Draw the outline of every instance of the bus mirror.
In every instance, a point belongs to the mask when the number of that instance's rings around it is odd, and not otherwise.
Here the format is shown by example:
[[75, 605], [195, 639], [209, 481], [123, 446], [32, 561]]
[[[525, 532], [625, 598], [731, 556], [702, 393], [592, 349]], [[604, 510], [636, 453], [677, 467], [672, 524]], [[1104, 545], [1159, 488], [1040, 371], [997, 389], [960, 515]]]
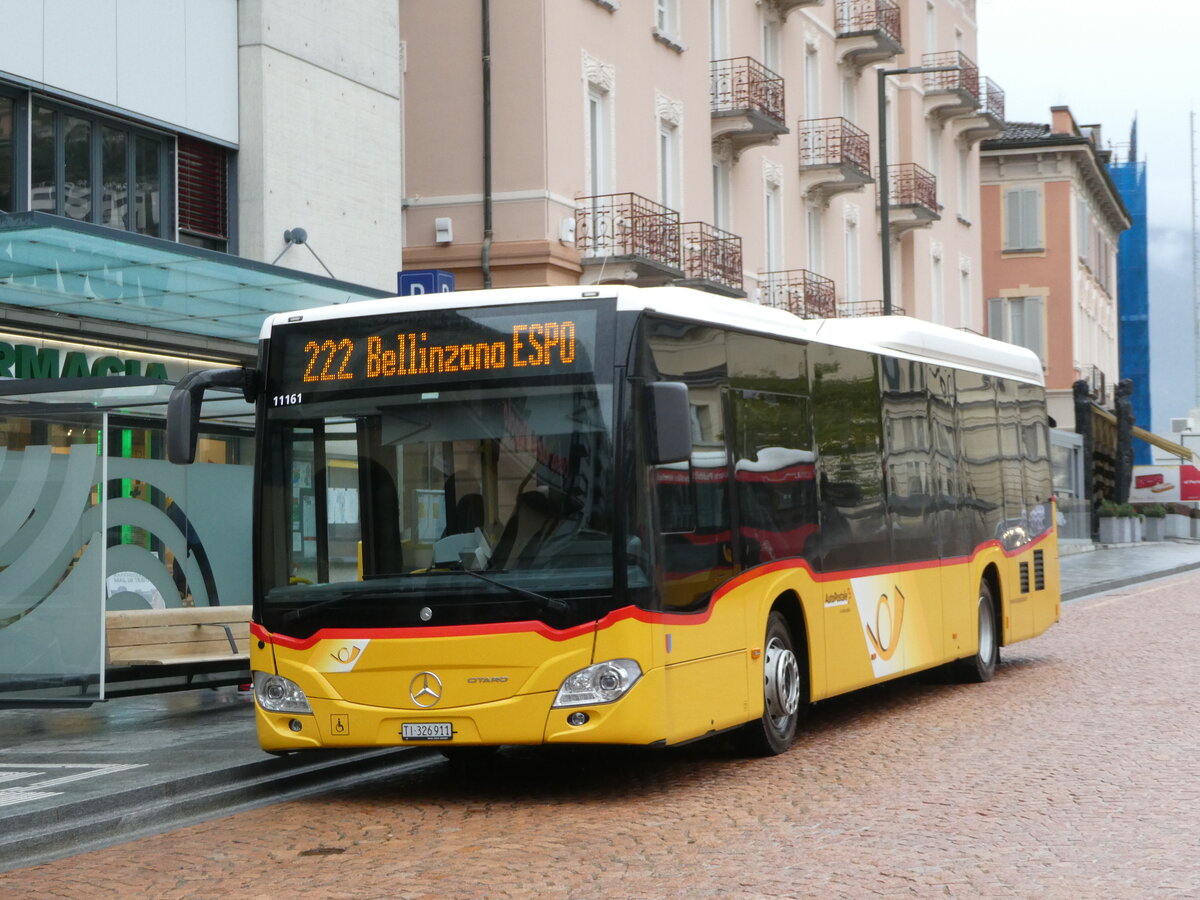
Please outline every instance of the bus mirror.
[[241, 368], [211, 369], [187, 373], [174, 387], [168, 400], [166, 430], [167, 457], [174, 464], [190, 464], [194, 462], [198, 438], [200, 411], [205, 390], [211, 386], [241, 388], [248, 401], [252, 401], [248, 388], [251, 373]]
[[676, 382], [657, 382], [648, 385], [648, 431], [650, 439], [649, 455], [651, 464], [659, 465], [689, 460], [692, 452], [690, 408], [687, 385]]

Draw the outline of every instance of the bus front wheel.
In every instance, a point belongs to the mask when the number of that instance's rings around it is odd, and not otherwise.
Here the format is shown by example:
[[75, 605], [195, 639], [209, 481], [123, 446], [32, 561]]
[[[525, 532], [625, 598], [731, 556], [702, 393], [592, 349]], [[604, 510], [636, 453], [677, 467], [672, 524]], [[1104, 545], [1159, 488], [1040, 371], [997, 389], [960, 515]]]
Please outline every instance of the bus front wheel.
[[978, 617], [978, 644], [976, 652], [971, 656], [958, 660], [956, 666], [956, 674], [960, 681], [978, 683], [991, 681], [998, 661], [999, 651], [998, 631], [994, 604], [991, 590], [987, 581], [983, 579], [980, 583], [977, 603]]
[[791, 633], [786, 620], [780, 612], [774, 611], [768, 617], [764, 648], [763, 692], [764, 710], [760, 718], [744, 726], [741, 733], [743, 749], [754, 755], [769, 756], [785, 752], [793, 742], [802, 713], [808, 702], [807, 677], [805, 668], [797, 658]]

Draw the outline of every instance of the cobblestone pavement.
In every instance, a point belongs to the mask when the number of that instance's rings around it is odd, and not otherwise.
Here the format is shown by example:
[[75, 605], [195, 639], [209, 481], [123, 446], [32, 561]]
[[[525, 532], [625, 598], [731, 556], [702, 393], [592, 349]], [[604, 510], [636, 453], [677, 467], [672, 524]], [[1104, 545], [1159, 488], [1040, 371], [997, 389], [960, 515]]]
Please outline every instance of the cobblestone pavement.
[[820, 705], [791, 753], [767, 760], [742, 760], [718, 741], [673, 751], [567, 754], [508, 750], [496, 761], [463, 769], [445, 763], [401, 779], [363, 784], [355, 793], [281, 804], [0, 876], [2, 898], [212, 897], [481, 898], [717, 898], [840, 897], [1127, 898], [1200, 897], [1200, 757], [1195, 746], [1200, 730], [1200, 663], [1190, 640], [1200, 632], [1199, 572], [1065, 605], [1062, 623], [1035, 640], [1008, 648], [994, 682], [970, 687], [912, 678]]

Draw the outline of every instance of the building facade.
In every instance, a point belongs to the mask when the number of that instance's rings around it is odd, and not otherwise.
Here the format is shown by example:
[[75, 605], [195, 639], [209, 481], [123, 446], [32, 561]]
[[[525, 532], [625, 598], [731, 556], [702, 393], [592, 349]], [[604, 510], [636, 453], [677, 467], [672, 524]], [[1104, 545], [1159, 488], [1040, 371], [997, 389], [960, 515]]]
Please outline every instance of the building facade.
[[0, 702], [38, 692], [69, 702], [89, 702], [104, 694], [104, 611], [240, 604], [248, 600], [250, 561], [249, 504], [253, 442], [246, 402], [236, 397], [213, 404], [194, 467], [171, 466], [164, 458], [162, 407], [171, 383], [190, 370], [253, 361], [260, 322], [271, 312], [394, 294], [401, 261], [402, 51], [395, 0], [371, 0], [331, 14], [325, 3], [266, 0], [0, 0], [0, 266], [0, 504], [8, 514], [0, 532]]
[[1052, 107], [1052, 123], [1008, 123], [1002, 135], [982, 142], [980, 166], [983, 249], [983, 287], [987, 301], [987, 334], [992, 337], [1024, 345], [1041, 357], [1046, 373], [1048, 406], [1060, 429], [1075, 431], [1073, 384], [1085, 380], [1097, 405], [1110, 406], [1118, 374], [1118, 238], [1132, 222], [1106, 166], [1110, 154], [1101, 146], [1099, 126], [1078, 126], [1067, 107]]
[[[719, 0], [530, 0], [490, 5], [472, 0], [400, 0], [400, 19], [409, 61], [405, 83], [405, 266], [453, 271], [460, 287], [611, 282], [688, 284], [813, 316], [878, 314], [883, 296], [878, 186], [881, 120], [887, 134], [892, 299], [897, 311], [982, 333], [981, 210], [978, 203], [978, 145], [1000, 129], [1004, 95], [977, 70], [974, 0], [766, 0], [754, 4]], [[878, 71], [924, 66], [942, 71], [878, 76]]]

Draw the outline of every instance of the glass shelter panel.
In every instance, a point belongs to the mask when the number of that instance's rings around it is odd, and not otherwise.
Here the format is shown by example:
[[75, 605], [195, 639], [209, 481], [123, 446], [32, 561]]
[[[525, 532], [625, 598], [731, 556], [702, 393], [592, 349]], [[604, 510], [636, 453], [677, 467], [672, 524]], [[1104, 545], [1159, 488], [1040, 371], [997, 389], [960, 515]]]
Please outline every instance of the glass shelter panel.
[[[38, 411], [16, 402], [0, 406], [0, 706], [33, 703], [87, 703], [105, 698], [107, 682], [118, 672], [105, 642], [106, 613], [124, 610], [165, 610], [182, 607], [250, 604], [250, 512], [252, 441], [249, 430], [202, 431], [196, 466], [173, 466], [164, 459], [161, 413], [137, 418], [81, 408], [81, 404], [38, 404]], [[192, 683], [202, 685], [207, 677], [200, 672]]]

